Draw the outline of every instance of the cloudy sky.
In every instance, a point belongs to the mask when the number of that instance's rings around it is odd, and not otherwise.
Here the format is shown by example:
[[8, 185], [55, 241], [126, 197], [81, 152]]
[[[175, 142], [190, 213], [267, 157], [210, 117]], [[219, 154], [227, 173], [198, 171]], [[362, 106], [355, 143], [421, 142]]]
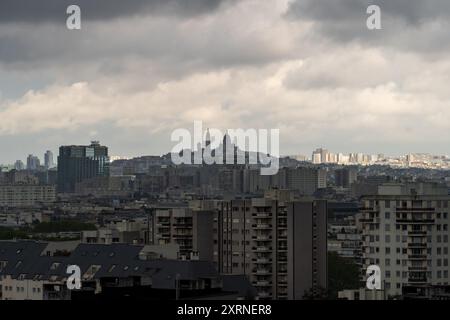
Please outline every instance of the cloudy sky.
[[[41, 156], [47, 148], [56, 152], [60, 144], [85, 144], [94, 139], [110, 147], [110, 154], [129, 156], [166, 153], [176, 144], [170, 141], [170, 133], [177, 128], [192, 128], [194, 120], [202, 120], [206, 126], [218, 128], [280, 128], [282, 154], [310, 154], [313, 148], [323, 146], [333, 151], [397, 154], [412, 152], [450, 153], [450, 0], [98, 0], [0, 0], [0, 163], [8, 163], [32, 153]], [[82, 30], [66, 29], [66, 7], [76, 2], [82, 10]], [[382, 11], [382, 30], [368, 30], [366, 9], [371, 4], [378, 4]]]

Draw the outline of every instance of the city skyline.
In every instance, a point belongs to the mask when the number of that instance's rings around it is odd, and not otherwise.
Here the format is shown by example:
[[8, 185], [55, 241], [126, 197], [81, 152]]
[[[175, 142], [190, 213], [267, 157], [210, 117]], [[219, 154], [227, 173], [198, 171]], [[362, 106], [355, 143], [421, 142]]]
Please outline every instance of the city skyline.
[[[355, 155], [360, 154], [366, 156], [375, 156], [382, 155], [386, 158], [396, 158], [405, 157], [409, 155], [426, 155], [438, 157], [450, 157], [450, 155], [443, 153], [437, 154], [426, 152], [412, 152], [392, 154], [388, 154], [381, 151], [369, 153], [356, 150], [351, 151], [333, 150], [323, 146], [316, 146], [305, 152], [292, 153], [288, 154], [281, 153], [280, 157], [305, 157], [305, 161], [313, 162], [312, 154], [317, 150], [322, 149], [334, 155]], [[6, 161], [0, 158], [0, 165], [12, 165], [17, 161], [26, 162], [27, 157], [31, 155], [38, 157], [44, 164], [45, 157], [45, 153], [50, 152], [56, 155], [60, 145], [50, 149], [44, 147], [45, 151], [31, 152], [27, 152], [18, 158], [10, 158], [10, 161]], [[110, 153], [110, 157], [113, 161], [120, 159], [129, 159], [147, 156], [162, 156], [171, 152], [169, 148], [161, 153], [127, 154], [122, 153], [119, 151]], [[87, 143], [72, 144], [66, 143], [67, 146], [74, 145], [76, 146], [85, 144]]]
[[126, 155], [160, 154], [171, 147], [170, 133], [177, 128], [189, 128], [194, 120], [202, 120], [210, 126], [220, 128], [280, 128], [282, 154], [304, 153], [325, 143], [328, 149], [369, 153], [404, 154], [412, 152], [448, 154], [450, 113], [447, 84], [450, 63], [447, 31], [450, 6], [442, 1], [432, 1], [425, 4], [414, 1], [378, 1], [382, 11], [382, 30], [367, 30], [365, 1], [335, 1], [331, 3], [306, 0], [235, 1], [231, 0], [192, 1], [187, 5], [179, 1], [134, 1], [125, 7], [117, 1], [93, 6], [87, 1], [79, 1], [83, 19], [82, 30], [68, 31], [65, 25], [65, 2], [45, 2], [29, 10], [18, 1], [4, 0], [0, 5], [1, 40], [9, 49], [0, 51], [0, 148], [8, 151], [4, 161], [11, 162], [22, 157], [24, 150], [33, 153], [71, 141], [82, 144], [87, 140], [100, 140]]

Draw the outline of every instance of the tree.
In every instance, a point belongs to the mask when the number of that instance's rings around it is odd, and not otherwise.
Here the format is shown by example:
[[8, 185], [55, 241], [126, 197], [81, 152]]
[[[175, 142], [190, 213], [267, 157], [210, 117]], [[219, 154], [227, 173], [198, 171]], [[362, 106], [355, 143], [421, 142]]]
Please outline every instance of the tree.
[[329, 299], [337, 299], [338, 295], [338, 291], [346, 289], [358, 289], [361, 287], [360, 272], [360, 268], [352, 259], [340, 257], [337, 253], [333, 252], [328, 252], [328, 279]]

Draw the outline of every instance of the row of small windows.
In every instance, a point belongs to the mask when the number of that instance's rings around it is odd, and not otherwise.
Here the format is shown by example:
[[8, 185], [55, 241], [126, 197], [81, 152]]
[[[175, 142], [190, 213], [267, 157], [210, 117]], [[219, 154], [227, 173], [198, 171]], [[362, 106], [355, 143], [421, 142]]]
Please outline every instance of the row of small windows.
[[[440, 271], [436, 271], [436, 278], [440, 279], [443, 278], [448, 278], [449, 274], [449, 271], [447, 270], [438, 270]], [[399, 278], [405, 279], [408, 278], [408, 272], [402, 271], [404, 272], [396, 271], [396, 277]], [[391, 278], [391, 273], [388, 269], [385, 273], [385, 278]], [[431, 278], [432, 277], [432, 273], [431, 272], [427, 272], [427, 278]]]
[[[448, 248], [449, 247], [442, 247], [444, 248], [438, 247], [436, 249], [436, 254], [439, 255], [447, 255], [449, 251]], [[396, 249], [396, 253], [399, 254], [407, 254], [407, 248], [401, 248], [397, 247]], [[389, 247], [385, 247], [385, 254], [391, 254], [391, 248]], [[420, 249], [416, 250], [412, 249], [412, 254], [421, 254], [421, 253]], [[431, 255], [432, 253], [432, 249], [428, 247], [426, 251], [428, 255]], [[379, 252], [379, 248], [377, 246], [374, 250], [372, 246], [371, 249], [373, 249], [373, 251]], [[375, 252], [370, 252], [373, 253]]]
[[[427, 200], [429, 201], [413, 201], [413, 203], [414, 207], [423, 208], [449, 208], [449, 201], [445, 200], [439, 200], [433, 201]], [[380, 205], [384, 205], [385, 208], [391, 208], [391, 205], [396, 205], [394, 206], [402, 208], [400, 207], [406, 208], [410, 202], [411, 201], [393, 200], [379, 200], [381, 201], [375, 200], [376, 201], [371, 200], [369, 202], [368, 200], [369, 207], [377, 206]]]
[[[11, 286], [4, 286], [4, 291], [13, 291], [13, 287]], [[24, 289], [26, 288], [22, 287], [16, 287], [16, 292], [23, 292], [25, 291]], [[41, 292], [41, 288], [32, 288], [33, 293], [39, 293]]]
[[[446, 234], [442, 235], [436, 235], [435, 239], [437, 243], [448, 243], [449, 236]], [[371, 243], [380, 241], [380, 236], [378, 235], [370, 235], [365, 237], [365, 241], [367, 242], [371, 242]], [[408, 241], [408, 236], [404, 235], [396, 235], [395, 239], [397, 243], [407, 243]], [[391, 240], [391, 235], [385, 235], [385, 242], [390, 244]], [[431, 237], [433, 236], [426, 236], [426, 243], [432, 243], [433, 238]], [[425, 243], [420, 240], [412, 240], [414, 241], [410, 241], [410, 243], [424, 244]], [[417, 239], [419, 238], [414, 238]]]

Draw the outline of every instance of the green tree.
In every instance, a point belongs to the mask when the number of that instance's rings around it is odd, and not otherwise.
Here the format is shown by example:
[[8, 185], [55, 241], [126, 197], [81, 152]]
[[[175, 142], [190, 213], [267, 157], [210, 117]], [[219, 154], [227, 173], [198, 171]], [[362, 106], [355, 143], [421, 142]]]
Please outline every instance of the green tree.
[[33, 232], [38, 233], [46, 233], [67, 232], [73, 232], [87, 230], [96, 230], [95, 225], [76, 221], [64, 220], [59, 221], [45, 222], [38, 223], [34, 227]]
[[346, 289], [358, 289], [361, 287], [360, 276], [360, 268], [352, 259], [344, 258], [340, 256], [334, 252], [330, 252], [328, 255], [328, 279], [329, 299], [337, 299], [338, 295], [338, 291]]

